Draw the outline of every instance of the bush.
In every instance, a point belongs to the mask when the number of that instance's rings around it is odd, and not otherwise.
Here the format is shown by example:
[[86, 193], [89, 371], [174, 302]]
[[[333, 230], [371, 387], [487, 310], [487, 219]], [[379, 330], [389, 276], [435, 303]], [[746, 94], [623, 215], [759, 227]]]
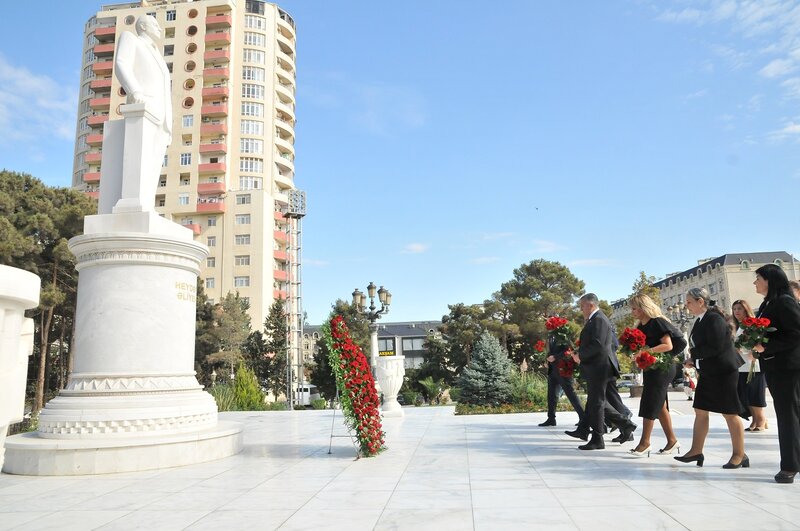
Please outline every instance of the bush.
[[417, 398], [418, 393], [412, 390], [402, 391], [401, 396], [402, 396], [404, 405], [410, 405], [414, 404]]
[[459, 402], [459, 400], [461, 393], [460, 389], [456, 387], [451, 387], [450, 390], [449, 395], [450, 393], [450, 399], [454, 402]]
[[219, 411], [233, 411], [237, 410], [234, 390], [232, 386], [228, 384], [217, 384], [207, 390], [215, 399]]
[[546, 408], [547, 406], [547, 382], [545, 378], [540, 375], [532, 373], [525, 373], [514, 371], [511, 376], [511, 389], [512, 403], [517, 404], [529, 403]]
[[325, 399], [319, 398], [320, 399], [316, 399], [312, 400], [311, 405], [314, 410], [323, 410], [327, 408], [327, 402]]
[[235, 400], [237, 409], [241, 411], [257, 411], [264, 410], [265, 397], [259, 385], [256, 377], [253, 371], [242, 363], [237, 369], [234, 387]]
[[283, 402], [269, 402], [264, 404], [264, 411], [287, 411], [287, 404], [284, 400]]

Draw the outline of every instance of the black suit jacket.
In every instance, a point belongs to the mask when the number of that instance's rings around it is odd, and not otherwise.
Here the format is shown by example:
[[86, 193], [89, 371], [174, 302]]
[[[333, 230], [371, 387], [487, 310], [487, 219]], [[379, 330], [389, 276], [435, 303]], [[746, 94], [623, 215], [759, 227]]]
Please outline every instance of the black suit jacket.
[[760, 317], [768, 318], [771, 322], [770, 326], [775, 327], [775, 332], [768, 333], [768, 342], [764, 344], [765, 350], [760, 356], [762, 370], [769, 372], [788, 370], [800, 370], [800, 305], [791, 295], [782, 295], [771, 301], [762, 305], [759, 312]]
[[693, 361], [700, 360], [699, 368], [700, 374], [723, 374], [737, 371], [744, 362], [739, 355], [734, 346], [734, 342], [729, 325], [722, 315], [714, 311], [708, 311], [699, 322], [696, 322], [691, 331], [691, 340], [694, 346], [689, 350]]
[[615, 353], [612, 348], [612, 340], [614, 333], [611, 323], [602, 311], [597, 311], [585, 324], [580, 335], [579, 357], [581, 361], [581, 368], [587, 378], [593, 373], [606, 372], [610, 366], [612, 375], [619, 377], [619, 364]]

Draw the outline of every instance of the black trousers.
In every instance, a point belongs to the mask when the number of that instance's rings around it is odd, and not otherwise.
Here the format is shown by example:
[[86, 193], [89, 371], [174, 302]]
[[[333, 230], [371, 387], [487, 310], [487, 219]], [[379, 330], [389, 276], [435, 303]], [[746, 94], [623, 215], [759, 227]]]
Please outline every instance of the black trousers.
[[616, 379], [613, 378], [608, 381], [606, 392], [606, 418], [610, 420], [615, 417], [614, 412], [628, 419], [632, 416], [632, 412], [625, 406], [617, 389], [616, 384]]
[[580, 423], [584, 417], [584, 410], [580, 401], [573, 387], [573, 378], [565, 378], [560, 375], [556, 367], [552, 367], [548, 374], [548, 420], [555, 420], [556, 412], [556, 406], [558, 399], [558, 389], [562, 388], [573, 408], [578, 414]]
[[616, 390], [616, 378], [613, 374], [610, 364], [588, 369], [584, 366], [584, 375], [587, 385], [587, 400], [585, 408], [585, 414], [578, 427], [579, 431], [587, 432], [591, 430], [596, 436], [601, 436], [605, 431], [605, 425], [606, 421], [613, 426], [621, 427], [629, 424], [628, 418], [624, 412], [629, 412], [622, 402], [621, 398]]
[[766, 380], [772, 397], [777, 419], [780, 454], [781, 459], [780, 466], [782, 471], [800, 472], [800, 370], [785, 370], [777, 372], [765, 372]]

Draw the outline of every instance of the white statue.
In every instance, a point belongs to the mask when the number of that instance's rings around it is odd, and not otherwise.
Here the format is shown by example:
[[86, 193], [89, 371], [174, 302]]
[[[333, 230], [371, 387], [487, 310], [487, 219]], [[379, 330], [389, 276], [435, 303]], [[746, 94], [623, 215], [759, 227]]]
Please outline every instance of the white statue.
[[162, 30], [153, 16], [143, 15], [138, 18], [135, 25], [137, 35], [127, 31], [121, 33], [115, 56], [115, 73], [127, 95], [127, 104], [120, 109], [125, 121], [124, 128], [111, 122], [107, 123], [104, 139], [101, 182], [100, 214], [121, 212], [152, 211], [161, 168], [166, 150], [171, 142], [172, 122], [171, 80], [169, 71], [157, 43], [161, 40]]

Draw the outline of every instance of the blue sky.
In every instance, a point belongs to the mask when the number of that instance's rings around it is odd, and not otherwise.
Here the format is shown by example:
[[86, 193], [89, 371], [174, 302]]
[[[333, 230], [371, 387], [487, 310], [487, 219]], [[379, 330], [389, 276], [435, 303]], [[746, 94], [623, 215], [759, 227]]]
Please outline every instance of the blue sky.
[[[519, 265], [539, 257], [564, 263], [600, 297], [612, 300], [627, 295], [640, 269], [656, 277], [691, 267], [698, 259], [733, 252], [788, 250], [799, 256], [800, 114], [800, 5], [795, 2], [660, 2], [615, 0], [608, 2], [497, 2], [390, 2], [297, 0], [280, 3], [298, 24], [297, 186], [308, 193], [308, 213], [303, 225], [304, 303], [311, 324], [322, 322], [332, 302], [373, 281], [392, 290], [393, 306], [385, 320], [439, 319], [453, 302], [477, 303], [491, 296]], [[0, 54], [0, 167], [32, 173], [52, 185], [69, 185], [83, 24], [100, 4], [92, 1], [51, 2], [53, 16], [43, 17], [19, 1], [5, 5], [0, 25], [5, 37]]]

